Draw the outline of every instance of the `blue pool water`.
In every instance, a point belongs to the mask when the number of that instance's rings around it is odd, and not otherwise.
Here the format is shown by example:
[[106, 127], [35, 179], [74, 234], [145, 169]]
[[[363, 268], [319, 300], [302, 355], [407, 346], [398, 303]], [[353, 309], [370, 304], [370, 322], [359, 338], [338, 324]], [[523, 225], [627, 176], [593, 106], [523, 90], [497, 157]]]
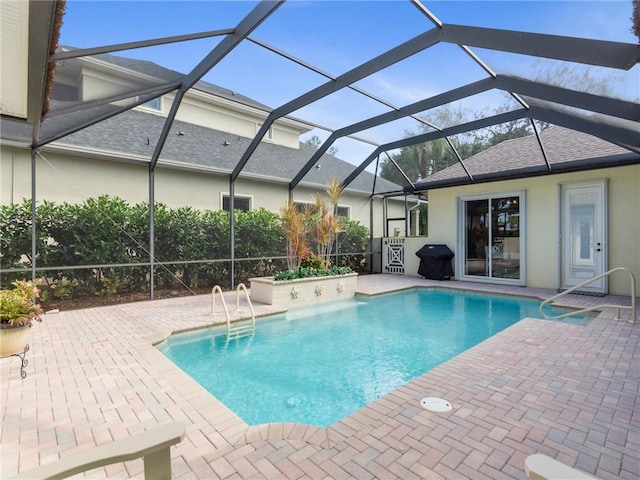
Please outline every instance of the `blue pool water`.
[[325, 427], [528, 316], [539, 317], [538, 301], [528, 299], [432, 289], [416, 289], [375, 297], [357, 297], [350, 301], [290, 311], [286, 314], [258, 320], [254, 336], [226, 342], [226, 330], [220, 327], [172, 336], [158, 347], [165, 355], [250, 425], [272, 422], [297, 422]]

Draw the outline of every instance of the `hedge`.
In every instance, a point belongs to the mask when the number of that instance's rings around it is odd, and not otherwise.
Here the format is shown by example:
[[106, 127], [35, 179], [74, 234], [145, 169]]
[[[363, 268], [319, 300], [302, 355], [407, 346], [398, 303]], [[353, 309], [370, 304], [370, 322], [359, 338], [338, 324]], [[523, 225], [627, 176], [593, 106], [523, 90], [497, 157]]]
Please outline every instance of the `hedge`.
[[[37, 207], [37, 267], [75, 267], [79, 268], [41, 271], [38, 275], [45, 278], [57, 296], [104, 295], [123, 292], [143, 291], [148, 288], [149, 266], [136, 264], [149, 262], [149, 207], [147, 203], [131, 205], [121, 198], [106, 196], [88, 199], [80, 204], [44, 202]], [[230, 285], [229, 213], [225, 211], [202, 211], [187, 207], [172, 208], [156, 202], [154, 227], [155, 237], [155, 281], [157, 286], [181, 289]], [[249, 277], [269, 275], [285, 268], [285, 244], [277, 214], [261, 208], [247, 212], [237, 210], [235, 217], [235, 281], [246, 281]], [[25, 200], [20, 204], [0, 205], [0, 252], [2, 269], [26, 269], [22, 272], [2, 273], [1, 285], [4, 289], [12, 281], [30, 276], [31, 258], [31, 200]], [[338, 264], [363, 272], [369, 238], [369, 231], [357, 222], [342, 217], [345, 231], [338, 236], [339, 253]], [[87, 268], [82, 265], [101, 265], [95, 268]], [[119, 263], [127, 266], [101, 266]]]

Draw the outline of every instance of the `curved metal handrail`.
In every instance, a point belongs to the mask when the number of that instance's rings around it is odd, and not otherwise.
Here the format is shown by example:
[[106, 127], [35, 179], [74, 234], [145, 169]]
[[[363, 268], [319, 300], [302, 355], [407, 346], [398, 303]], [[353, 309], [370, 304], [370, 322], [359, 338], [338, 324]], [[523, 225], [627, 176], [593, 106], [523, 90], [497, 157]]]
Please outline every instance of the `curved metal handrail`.
[[219, 285], [215, 285], [212, 289], [211, 312], [212, 316], [215, 312], [215, 292], [219, 292], [223, 307], [226, 316], [227, 322], [228, 325], [230, 321], [230, 318], [226, 304], [221, 287]]
[[[617, 267], [591, 278], [552, 297], [544, 301], [540, 305], [539, 310], [545, 319], [558, 319], [605, 308], [612, 308], [616, 309], [617, 313], [615, 320], [620, 320], [620, 309], [629, 309], [632, 311], [630, 323], [635, 323], [637, 319], [636, 290], [636, 280], [634, 274], [628, 269], [624, 267]], [[550, 304], [559, 298], [564, 296], [601, 278], [609, 276], [617, 271], [625, 271], [629, 275], [631, 282], [631, 306], [603, 304], [574, 311], [568, 313], [555, 316], [548, 316], [543, 310], [544, 306]]]
[[240, 311], [239, 304], [240, 290], [244, 290], [246, 299], [251, 313], [252, 323], [255, 329], [255, 314], [254, 309], [252, 305], [248, 291], [244, 283], [239, 283], [236, 289], [236, 311]]

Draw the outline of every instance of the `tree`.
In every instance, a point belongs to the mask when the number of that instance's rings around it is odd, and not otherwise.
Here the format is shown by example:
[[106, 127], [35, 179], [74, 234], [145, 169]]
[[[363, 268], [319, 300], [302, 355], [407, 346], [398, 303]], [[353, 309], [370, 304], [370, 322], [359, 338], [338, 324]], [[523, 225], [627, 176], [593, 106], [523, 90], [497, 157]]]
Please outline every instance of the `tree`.
[[[401, 148], [400, 152], [389, 155], [391, 159], [387, 158], [382, 161], [380, 173], [381, 177], [401, 185], [407, 184], [405, 179], [393, 162], [398, 165], [412, 182], [417, 182], [457, 162], [458, 158], [451, 146], [464, 158], [476, 152], [477, 148], [473, 147], [475, 139], [468, 135], [451, 137], [449, 140], [442, 138], [432, 141]], [[433, 131], [429, 124], [440, 127], [463, 123], [474, 118], [471, 111], [446, 105], [435, 110], [422, 119], [427, 123], [421, 124], [421, 131], [417, 133], [413, 132], [406, 132], [406, 138]]]
[[[445, 139], [437, 139], [435, 141], [404, 147], [397, 153], [390, 155], [394, 162], [389, 159], [383, 160], [381, 164], [380, 176], [384, 178], [400, 185], [403, 185], [407, 183], [404, 177], [393, 162], [398, 165], [409, 179], [414, 183], [456, 162], [457, 158]], [[408, 136], [413, 136], [413, 134], [408, 134]]]
[[631, 29], [640, 42], [640, 1], [636, 0], [632, 1], [633, 8], [632, 17], [631, 16], [632, 23], [632, 27]]
[[[317, 135], [313, 135], [305, 140], [304, 144], [305, 143], [310, 146], [317, 150], [318, 150], [323, 143], [324, 143]], [[335, 156], [338, 152], [338, 148], [333, 145], [327, 149], [326, 153]]]

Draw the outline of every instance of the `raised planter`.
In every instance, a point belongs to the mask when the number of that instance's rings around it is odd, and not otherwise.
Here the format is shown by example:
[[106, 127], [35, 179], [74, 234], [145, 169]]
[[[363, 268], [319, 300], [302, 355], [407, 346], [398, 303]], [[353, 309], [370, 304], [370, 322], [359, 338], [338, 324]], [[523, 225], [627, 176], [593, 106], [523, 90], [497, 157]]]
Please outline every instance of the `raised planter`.
[[25, 368], [28, 364], [26, 357], [29, 347], [28, 343], [30, 330], [30, 326], [25, 326], [10, 328], [4, 328], [0, 329], [0, 358], [14, 356], [18, 357], [21, 361], [20, 374], [23, 379], [26, 378], [27, 374]]
[[355, 295], [356, 290], [357, 272], [343, 275], [319, 277], [311, 277], [299, 279], [275, 281], [273, 277], [265, 277], [251, 278], [251, 291], [250, 296], [252, 301], [282, 307], [287, 309], [297, 307], [317, 304], [350, 298]]
[[25, 352], [24, 351], [29, 339], [29, 334], [30, 326], [22, 326], [20, 327], [0, 329], [0, 357], [5, 357]]

